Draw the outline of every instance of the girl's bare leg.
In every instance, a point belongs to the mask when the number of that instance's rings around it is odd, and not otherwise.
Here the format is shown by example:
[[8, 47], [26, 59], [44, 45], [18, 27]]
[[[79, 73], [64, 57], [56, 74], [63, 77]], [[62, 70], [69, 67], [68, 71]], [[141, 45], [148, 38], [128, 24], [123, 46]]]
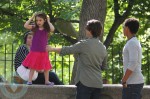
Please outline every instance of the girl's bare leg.
[[32, 82], [32, 78], [35, 71], [34, 69], [30, 69], [29, 75], [29, 79], [28, 82]]
[[45, 70], [44, 72], [45, 80], [45, 84], [49, 83], [50, 82], [49, 79], [49, 70]]
[[48, 85], [53, 86], [54, 84], [54, 83], [49, 81], [49, 70], [45, 70], [44, 72], [45, 80], [45, 84]]

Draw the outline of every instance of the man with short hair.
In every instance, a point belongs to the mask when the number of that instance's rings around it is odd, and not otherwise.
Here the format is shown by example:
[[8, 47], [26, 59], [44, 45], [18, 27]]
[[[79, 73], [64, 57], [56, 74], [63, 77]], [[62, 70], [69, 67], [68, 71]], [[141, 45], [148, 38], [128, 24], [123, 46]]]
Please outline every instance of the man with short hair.
[[139, 21], [137, 19], [133, 18], [129, 18], [127, 19], [126, 19], [123, 26], [123, 30], [124, 36], [126, 36], [128, 40], [127, 41], [123, 49], [123, 67], [124, 75], [122, 79], [123, 90], [122, 91], [122, 99], [141, 99], [141, 91], [143, 87], [144, 83], [144, 78], [141, 72], [141, 66], [142, 54], [142, 50], [141, 45], [136, 36], [137, 33], [139, 28]]
[[80, 41], [73, 45], [69, 46], [65, 46], [61, 48], [53, 48], [49, 46], [48, 45], [48, 50], [52, 52], [56, 52], [63, 56], [63, 55], [72, 54], [78, 54], [77, 68], [75, 80], [75, 83], [77, 87], [77, 94], [76, 99], [100, 99], [101, 91], [101, 90], [103, 86], [102, 74], [101, 74], [103, 69], [106, 67], [107, 52], [105, 47], [99, 39], [99, 35], [100, 36], [102, 32], [102, 28], [103, 28], [100, 21], [94, 19], [87, 21], [86, 30], [86, 35], [87, 39], [83, 40]]

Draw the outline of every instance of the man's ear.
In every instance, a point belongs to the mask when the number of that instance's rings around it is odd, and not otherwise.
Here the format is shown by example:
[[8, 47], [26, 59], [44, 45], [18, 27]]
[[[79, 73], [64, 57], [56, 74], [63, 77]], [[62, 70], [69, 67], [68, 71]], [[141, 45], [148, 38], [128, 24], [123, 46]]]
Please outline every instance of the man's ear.
[[131, 33], [130, 29], [127, 27], [126, 28], [127, 33]]

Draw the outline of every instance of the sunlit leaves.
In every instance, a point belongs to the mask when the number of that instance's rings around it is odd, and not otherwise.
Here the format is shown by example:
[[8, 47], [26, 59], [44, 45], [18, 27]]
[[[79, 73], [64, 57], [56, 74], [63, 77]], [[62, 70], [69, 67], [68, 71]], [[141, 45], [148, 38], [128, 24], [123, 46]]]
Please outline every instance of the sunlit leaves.
[[[55, 19], [60, 18], [66, 20], [77, 19], [79, 18], [79, 14], [82, 0], [78, 1], [74, 0], [75, 1], [65, 0], [30, 0], [2, 0], [2, 2], [0, 2], [0, 20], [2, 20], [2, 22], [0, 24], [0, 34], [4, 33], [5, 31], [9, 32], [13, 35], [16, 35], [16, 39], [19, 37], [26, 31], [23, 26], [24, 22], [30, 17], [31, 17], [34, 12], [36, 12], [41, 11], [46, 13], [47, 14], [51, 14]], [[17, 32], [22, 33], [21, 35]], [[52, 13], [49, 11], [52, 10]]]
[[139, 1], [141, 0], [136, 0], [135, 7], [134, 5], [133, 10], [136, 12], [132, 12], [132, 14], [137, 15], [142, 17], [145, 16], [149, 16], [150, 14], [150, 9], [149, 4], [150, 6], [150, 1], [149, 0]]
[[[139, 0], [135, 0], [133, 7], [131, 11], [131, 13], [129, 17], [134, 17], [138, 19], [139, 19], [140, 24], [140, 28], [136, 36], [140, 40], [142, 47], [143, 51], [142, 64], [142, 70], [145, 77], [146, 84], [150, 83], [149, 78], [149, 71], [148, 67], [150, 63], [149, 64], [150, 51], [149, 53], [150, 47], [150, 10], [149, 4], [150, 6], [150, 1], [148, 0], [143, 1]], [[108, 62], [109, 66], [109, 70], [104, 74], [110, 82], [111, 81], [113, 80], [113, 83], [119, 83], [120, 80], [122, 76], [122, 67], [123, 65], [120, 58], [122, 53], [121, 52], [125, 43], [127, 39], [127, 38], [124, 37], [122, 29], [122, 26], [119, 26], [114, 36], [114, 38], [112, 43], [108, 50], [109, 55]], [[108, 33], [110, 28], [111, 28], [112, 24], [115, 19], [114, 16], [114, 11], [113, 13], [114, 8], [114, 4], [113, 0], [108, 0], [106, 21], [105, 22], [105, 30], [104, 39], [106, 35], [107, 36]], [[119, 14], [122, 15], [125, 11], [128, 5], [128, 1], [130, 0], [116, 0], [119, 4]], [[120, 57], [118, 57], [118, 54], [120, 54]], [[116, 72], [120, 72], [118, 73], [116, 73]], [[119, 60], [120, 62], [117, 61]], [[120, 66], [119, 68], [117, 67]], [[114, 70], [115, 72], [114, 74]]]
[[53, 14], [56, 18], [61, 18], [67, 20], [73, 19], [78, 17], [77, 16], [79, 17], [80, 9], [81, 5], [78, 4], [78, 2], [62, 1], [64, 0], [57, 2], [53, 2], [53, 9], [54, 7], [53, 11], [54, 9]]

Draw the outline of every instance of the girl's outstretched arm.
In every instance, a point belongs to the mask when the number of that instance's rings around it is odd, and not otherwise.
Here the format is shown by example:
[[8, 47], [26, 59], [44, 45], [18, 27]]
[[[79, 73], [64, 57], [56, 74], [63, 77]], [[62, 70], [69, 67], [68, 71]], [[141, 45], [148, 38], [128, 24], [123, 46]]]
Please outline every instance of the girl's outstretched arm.
[[32, 17], [27, 21], [26, 22], [24, 25], [25, 28], [31, 30], [33, 27], [33, 25], [30, 25], [30, 23], [33, 19], [35, 17], [36, 13], [34, 13]]
[[46, 46], [46, 50], [51, 52], [55, 52], [59, 54], [61, 52], [62, 48], [54, 48], [48, 45]]
[[52, 23], [51, 24], [50, 19], [48, 15], [47, 17], [47, 21], [50, 27], [50, 32], [53, 32], [55, 28], [54, 27]]

